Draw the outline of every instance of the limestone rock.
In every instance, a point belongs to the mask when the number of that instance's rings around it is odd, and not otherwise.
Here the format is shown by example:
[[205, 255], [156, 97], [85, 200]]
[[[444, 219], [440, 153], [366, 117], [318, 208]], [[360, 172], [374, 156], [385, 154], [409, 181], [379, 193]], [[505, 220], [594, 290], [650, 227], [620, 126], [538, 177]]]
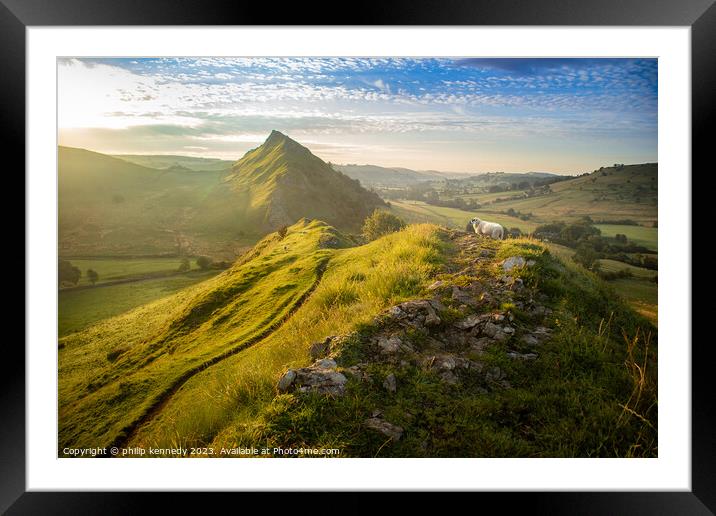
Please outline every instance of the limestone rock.
[[400, 440], [404, 432], [404, 429], [385, 420], [377, 417], [372, 417], [364, 421], [365, 426], [386, 436], [391, 438], [394, 442]]

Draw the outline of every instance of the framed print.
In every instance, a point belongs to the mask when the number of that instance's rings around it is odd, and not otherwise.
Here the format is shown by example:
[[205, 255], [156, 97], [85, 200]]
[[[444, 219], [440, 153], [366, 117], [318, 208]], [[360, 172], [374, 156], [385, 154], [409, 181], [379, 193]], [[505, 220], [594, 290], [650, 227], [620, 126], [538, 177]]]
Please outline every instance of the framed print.
[[666, 5], [535, 2], [528, 7], [449, 4], [439, 11], [424, 4], [360, 12], [350, 24], [302, 25], [303, 16], [266, 27], [257, 11], [228, 21], [220, 6], [178, 10], [154, 1], [140, 14], [119, 4], [99, 10], [74, 1], [51, 6], [7, 1], [3, 9], [4, 110], [19, 130], [10, 135], [9, 148], [26, 150], [26, 375], [7, 376], [3, 446], [8, 513], [82, 511], [131, 510], [143, 503], [139, 491], [417, 491], [528, 492], [517, 503], [544, 504], [555, 511], [707, 513], [714, 508], [708, 361], [692, 343], [692, 169], [705, 161], [705, 128], [712, 105], [715, 8], [708, 2]]

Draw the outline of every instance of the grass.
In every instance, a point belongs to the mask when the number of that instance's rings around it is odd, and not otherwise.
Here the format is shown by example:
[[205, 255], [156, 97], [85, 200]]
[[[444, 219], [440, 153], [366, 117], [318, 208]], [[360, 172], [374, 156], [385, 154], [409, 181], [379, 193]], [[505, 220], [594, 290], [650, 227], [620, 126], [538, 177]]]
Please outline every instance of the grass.
[[[658, 326], [658, 284], [650, 280], [659, 273], [655, 271], [630, 265], [619, 261], [601, 259], [599, 263], [603, 271], [616, 272], [624, 269], [628, 270], [633, 274], [633, 278], [625, 278], [612, 280], [608, 282], [614, 289], [631, 307], [650, 321], [654, 326]], [[574, 249], [549, 242], [548, 247], [552, 253], [563, 261], [576, 266], [572, 258], [575, 253]]]
[[[235, 391], [224, 392], [225, 406], [234, 416], [232, 423], [216, 422], [216, 428], [224, 427], [215, 438], [212, 431], [202, 438], [213, 446], [240, 446], [341, 448], [341, 457], [652, 457], [657, 455], [656, 330], [620, 300], [609, 285], [576, 266], [555, 260], [541, 244], [526, 239], [500, 243], [498, 259], [517, 254], [536, 260], [536, 265], [519, 273], [527, 284], [540, 285], [554, 311], [550, 324], [554, 337], [539, 349], [539, 359], [533, 362], [508, 360], [502, 346], [492, 346], [481, 359], [489, 367], [498, 367], [506, 373], [512, 384], [510, 389], [480, 390], [479, 377], [468, 376], [459, 388], [442, 382], [434, 375], [414, 365], [398, 367], [379, 361], [368, 367], [369, 382], [350, 381], [343, 397], [286, 394], [277, 396], [269, 392], [277, 377], [266, 378], [261, 407], [250, 401], [257, 391], [249, 391], [237, 399]], [[367, 340], [375, 328], [364, 324], [352, 338], [344, 342], [342, 352], [346, 367], [365, 358]], [[379, 410], [385, 419], [406, 429], [398, 443], [364, 429], [363, 420]], [[171, 443], [178, 444], [185, 426], [197, 422], [187, 415], [182, 418], [178, 405], [164, 423], [168, 437], [172, 428], [180, 430]], [[381, 386], [385, 377], [392, 373], [397, 377], [398, 391], [392, 396]], [[233, 381], [227, 377], [225, 385], [237, 385], [248, 372], [247, 365], [233, 370]], [[203, 391], [207, 399], [215, 399], [219, 386]], [[303, 365], [305, 358], [286, 365]], [[481, 274], [500, 274], [486, 269]], [[194, 407], [185, 405], [188, 413]]]
[[[98, 273], [99, 277], [97, 284], [133, 278], [138, 278], [156, 273], [170, 273], [177, 270], [181, 263], [181, 258], [158, 257], [154, 258], [70, 258], [72, 265], [78, 267], [82, 272], [78, 286], [92, 285], [87, 277], [87, 269], [93, 269]], [[197, 269], [194, 257], [190, 259], [191, 269]]]
[[617, 272], [623, 270], [627, 270], [636, 278], [649, 280], [658, 275], [658, 271], [635, 266], [614, 260], [604, 259], [600, 259], [599, 262], [601, 270], [608, 272]]
[[658, 285], [654, 282], [633, 278], [627, 279], [619, 279], [610, 282], [618, 294], [624, 298], [635, 310], [647, 318], [655, 325], [657, 325], [658, 319]]
[[304, 305], [277, 331], [260, 343], [199, 374], [184, 385], [170, 400], [157, 418], [141, 429], [130, 445], [177, 445], [188, 446], [213, 444], [219, 446], [237, 442], [253, 442], [252, 433], [257, 417], [272, 402], [276, 381], [287, 367], [308, 365], [308, 349], [312, 343], [331, 335], [346, 333], [369, 323], [375, 315], [387, 307], [420, 294], [445, 258], [447, 247], [437, 227], [432, 225], [417, 225], [387, 236], [367, 245], [338, 251], [331, 260], [320, 285]]
[[594, 226], [601, 230], [603, 236], [614, 236], [619, 233], [626, 235], [627, 239], [635, 244], [642, 246], [654, 251], [658, 251], [658, 228], [641, 226], [625, 225], [598, 224]]
[[71, 333], [82, 330], [103, 319], [115, 316], [142, 305], [169, 295], [216, 275], [218, 271], [195, 271], [188, 274], [112, 285], [104, 287], [62, 291], [58, 292], [58, 336], [62, 337]]
[[524, 221], [519, 218], [492, 212], [488, 210], [468, 211], [447, 207], [433, 206], [420, 201], [391, 201], [391, 210], [397, 215], [410, 222], [440, 224], [452, 228], [463, 230], [470, 219], [476, 216], [483, 216], [487, 220], [502, 224], [506, 229], [516, 227], [526, 234], [532, 231], [539, 225], [532, 221]]
[[[496, 258], [470, 273], [460, 272], [455, 281], [493, 281], [503, 273], [497, 262], [515, 254], [535, 261], [534, 266], [512, 271], [529, 287], [538, 288], [553, 313], [545, 323], [553, 329], [553, 338], [540, 347], [538, 361], [508, 360], [503, 346], [492, 344], [480, 359], [489, 368], [499, 367], [511, 381], [511, 388], [484, 390], [481, 376], [468, 376], [462, 386], [452, 386], [416, 364], [397, 365], [379, 361], [368, 365], [369, 382], [348, 381], [346, 396], [335, 398], [317, 395], [276, 394], [275, 385], [286, 368], [308, 366], [310, 345], [330, 335], [349, 335], [340, 345], [342, 367], [367, 360], [367, 339], [380, 328], [374, 317], [390, 305], [429, 295], [425, 288], [437, 278], [450, 279], [445, 264], [460, 270], [459, 256], [442, 228], [427, 224], [415, 225], [362, 246], [350, 247], [348, 240], [324, 223], [303, 221], [290, 228], [285, 239], [270, 234], [232, 268], [200, 284], [60, 339], [59, 402], [60, 449], [66, 446], [106, 446], [118, 442], [132, 446], [292, 447], [341, 448], [341, 457], [412, 456], [455, 457], [656, 457], [656, 328], [620, 300], [612, 286], [573, 263], [559, 260], [546, 246], [530, 238], [483, 242], [482, 246], [496, 249]], [[376, 410], [406, 430], [403, 438], [395, 444], [365, 429], [362, 422]], [[388, 373], [397, 376], [398, 392], [392, 396], [381, 386]], [[510, 294], [499, 303], [524, 321]], [[418, 350], [427, 343], [418, 331], [406, 336]], [[457, 316], [451, 307], [442, 316], [447, 325]]]
[[231, 268], [207, 281], [60, 339], [59, 346], [59, 446], [108, 446], [125, 435], [174, 388], [186, 375], [219, 356], [239, 349], [278, 325], [314, 286], [320, 274], [321, 267], [335, 250], [322, 248], [320, 242], [328, 236], [339, 245], [345, 241], [333, 229], [322, 223], [303, 220], [291, 227], [283, 240], [276, 234], [269, 235], [250, 253]]

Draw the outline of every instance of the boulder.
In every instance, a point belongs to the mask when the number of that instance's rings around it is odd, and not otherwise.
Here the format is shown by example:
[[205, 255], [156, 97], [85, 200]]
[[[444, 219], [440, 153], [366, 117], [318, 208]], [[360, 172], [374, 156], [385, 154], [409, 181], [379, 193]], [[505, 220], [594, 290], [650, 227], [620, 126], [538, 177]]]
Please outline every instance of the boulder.
[[307, 368], [297, 370], [297, 376], [293, 384], [298, 392], [308, 392], [312, 391], [339, 396], [343, 394], [347, 379], [342, 373], [332, 370], [317, 368]]
[[478, 306], [477, 300], [469, 293], [456, 286], [453, 286], [451, 298], [455, 301], [459, 303], [474, 307]]
[[481, 316], [473, 314], [462, 320], [455, 323], [454, 326], [459, 329], [466, 330], [470, 329], [481, 323], [483, 320]]
[[385, 338], [387, 337], [380, 337], [377, 342], [378, 347], [380, 348], [380, 352], [384, 354], [393, 354], [398, 353], [401, 349], [403, 343], [401, 339], [395, 336]]
[[480, 353], [484, 352], [488, 345], [494, 341], [488, 337], [480, 337], [482, 338], [472, 339], [470, 346], [471, 350]]
[[382, 419], [377, 417], [372, 417], [365, 420], [364, 424], [368, 428], [378, 432], [390, 438], [394, 441], [398, 441], [402, 437], [404, 430], [400, 427]]
[[526, 334], [522, 336], [520, 340], [525, 344], [529, 346], [533, 346], [539, 344], [539, 342], [538, 338], [531, 334]]
[[322, 359], [312, 365], [312, 366], [295, 370], [291, 369], [286, 372], [280, 379], [277, 386], [279, 392], [289, 392], [293, 391], [304, 392], [314, 391], [327, 394], [336, 395], [342, 395], [347, 378], [342, 373], [335, 371], [336, 363], [333, 359]]
[[509, 352], [508, 351], [507, 356], [513, 359], [526, 360], [533, 360], [539, 357], [536, 353], [524, 353], [526, 354], [515, 352]]
[[484, 326], [482, 330], [482, 334], [483, 333], [489, 337], [494, 338], [497, 334], [501, 332], [501, 327], [491, 322], [487, 322]]
[[388, 391], [392, 393], [395, 393], [397, 389], [397, 384], [396, 379], [394, 374], [389, 374], [385, 379], [383, 383], [383, 387]]
[[511, 270], [516, 267], [520, 268], [526, 265], [526, 261], [523, 257], [519, 256], [512, 256], [504, 260], [501, 264], [504, 271], [507, 272]]
[[279, 392], [287, 392], [291, 389], [292, 385], [295, 380], [297, 375], [295, 370], [289, 369], [280, 379], [277, 386]]
[[314, 366], [315, 368], [326, 369], [334, 369], [338, 366], [335, 360], [329, 358], [325, 358], [315, 362]]

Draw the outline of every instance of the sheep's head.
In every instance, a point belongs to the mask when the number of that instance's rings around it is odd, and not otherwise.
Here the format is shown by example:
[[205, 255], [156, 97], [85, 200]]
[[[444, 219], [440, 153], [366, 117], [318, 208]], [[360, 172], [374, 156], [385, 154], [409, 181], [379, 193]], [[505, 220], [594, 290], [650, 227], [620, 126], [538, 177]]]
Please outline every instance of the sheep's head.
[[481, 220], [479, 218], [475, 217], [470, 220], [470, 222], [471, 224], [476, 225], [480, 224]]

